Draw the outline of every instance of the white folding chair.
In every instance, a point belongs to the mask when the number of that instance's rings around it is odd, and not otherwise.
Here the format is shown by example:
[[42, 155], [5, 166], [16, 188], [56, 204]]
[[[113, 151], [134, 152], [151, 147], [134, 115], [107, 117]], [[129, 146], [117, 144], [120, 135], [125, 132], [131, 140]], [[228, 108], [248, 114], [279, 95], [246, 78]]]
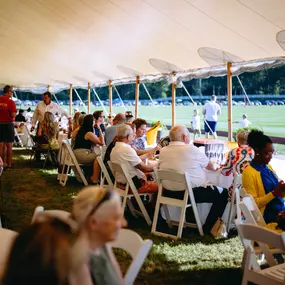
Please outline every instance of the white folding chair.
[[2, 228], [0, 228], [0, 277], [4, 273], [3, 270], [5, 267], [10, 250], [13, 243], [18, 234], [17, 232], [10, 230]]
[[132, 262], [129, 267], [124, 278], [126, 285], [130, 285], [133, 284], [141, 268], [144, 263], [145, 259], [149, 252], [153, 244], [152, 240], [146, 239], [148, 240], [143, 240], [140, 235], [133, 231], [128, 229], [121, 229], [118, 237], [115, 241], [109, 244], [114, 248], [122, 249], [130, 254], [132, 258]]
[[[236, 204], [237, 206], [240, 201], [240, 197], [238, 197], [236, 195], [236, 191], [241, 187], [242, 183], [242, 175], [237, 173], [236, 172], [235, 177], [233, 182], [233, 186], [231, 200], [229, 212], [226, 229], [228, 233], [231, 224], [233, 220], [233, 216], [236, 212], [237, 216], [237, 218], [239, 221], [241, 217], [239, 212], [236, 205], [236, 208], [234, 208], [236, 202]], [[236, 199], [238, 198], [238, 200]]]
[[[246, 256], [243, 275], [242, 285], [246, 285], [248, 282], [252, 282], [255, 284], [266, 285], [270, 285], [285, 284], [285, 263], [280, 264], [276, 266], [276, 263], [270, 267], [265, 269], [261, 269], [256, 258], [256, 254], [253, 244], [257, 243], [261, 250], [266, 244], [266, 247], [271, 246], [284, 252], [285, 248], [285, 233], [280, 234], [258, 226], [250, 224], [244, 224], [236, 220], [236, 224], [238, 232], [242, 240], [245, 247], [246, 252]], [[274, 260], [273, 254], [271, 252], [271, 259]]]
[[[181, 238], [182, 232], [184, 226], [197, 228], [201, 236], [204, 235], [201, 222], [197, 208], [195, 200], [190, 181], [189, 173], [181, 173], [173, 171], [167, 170], [156, 170], [156, 176], [158, 180], [159, 189], [158, 194], [153, 222], [152, 228], [151, 232], [156, 235], [174, 238], [174, 239]], [[156, 230], [157, 222], [161, 203], [165, 214], [167, 223], [169, 227], [172, 227], [173, 222], [170, 219], [168, 210], [167, 205], [175, 206], [181, 208], [180, 221], [179, 219], [177, 235], [167, 234]], [[162, 182], [165, 181], [178, 182], [181, 186], [181, 190], [184, 190], [184, 196], [183, 200], [176, 199], [163, 196], [163, 189]], [[187, 207], [192, 207], [196, 223], [191, 223], [185, 222], [185, 216]]]
[[[241, 222], [243, 223], [255, 225], [264, 228], [266, 227], [266, 223], [264, 220], [263, 216], [258, 208], [258, 207], [252, 196], [250, 194], [246, 194], [248, 195], [244, 196], [242, 202], [239, 203], [239, 208], [243, 215], [244, 219], [243, 221], [239, 220], [240, 224]], [[272, 258], [272, 254], [277, 254], [284, 253], [284, 252], [272, 247], [270, 248], [265, 245], [261, 245], [260, 244], [261, 248], [256, 246], [254, 248], [256, 254], [261, 255], [261, 258], [259, 258], [258, 262], [261, 263], [264, 261], [264, 256], [267, 261], [270, 267], [276, 264], [276, 262], [274, 258]], [[244, 259], [245, 261], [247, 252], [246, 253], [246, 248], [245, 248], [243, 261]]]
[[112, 189], [114, 188], [114, 184], [113, 183], [106, 167], [103, 161], [102, 156], [97, 156], [97, 160], [99, 165], [101, 169], [101, 176], [100, 187], [104, 187], [105, 180], [105, 178], [110, 188]]
[[[148, 225], [151, 225], [152, 222], [146, 209], [142, 201], [140, 196], [144, 196], [149, 193], [138, 193], [136, 186], [135, 186], [133, 181], [128, 172], [128, 170], [126, 164], [124, 164], [120, 165], [115, 163], [111, 163], [111, 169], [114, 175], [114, 177], [116, 177], [116, 173], [120, 173], [120, 174], [124, 175], [127, 181], [125, 188], [126, 189], [122, 189], [117, 186], [118, 183], [115, 178], [114, 191], [115, 191], [123, 198], [122, 207], [123, 211], [124, 211], [127, 203], [133, 215], [136, 216], [136, 214], [140, 215], [144, 217]], [[135, 210], [130, 199], [130, 198], [134, 197], [141, 211]]]
[[61, 210], [45, 210], [43, 206], [39, 206], [35, 208], [31, 223], [33, 224], [40, 216], [44, 214], [46, 216], [51, 217], [58, 218], [64, 221], [67, 221], [69, 218], [71, 214], [69, 212]]
[[74, 172], [76, 171], [80, 178], [86, 187], [88, 183], [75, 156], [71, 148], [70, 144], [68, 140], [63, 140], [62, 143], [62, 150], [61, 150], [63, 154], [63, 163], [62, 172], [59, 181], [60, 185], [65, 186], [68, 178], [68, 174], [70, 170], [71, 167]]
[[18, 143], [22, 148], [23, 146], [23, 141], [22, 143], [21, 136], [22, 138], [24, 134], [20, 133], [18, 133], [17, 128], [14, 128], [14, 133], [16, 138], [17, 136], [18, 142]]

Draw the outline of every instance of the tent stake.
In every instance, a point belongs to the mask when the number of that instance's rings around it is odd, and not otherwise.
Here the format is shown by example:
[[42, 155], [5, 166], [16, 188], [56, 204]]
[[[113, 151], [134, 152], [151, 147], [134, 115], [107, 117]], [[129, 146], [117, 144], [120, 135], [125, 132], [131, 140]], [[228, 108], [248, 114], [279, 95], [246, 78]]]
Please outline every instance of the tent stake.
[[140, 80], [139, 76], [136, 76], [136, 81], [135, 96], [135, 118], [138, 118], [138, 108], [139, 96], [139, 92]]
[[232, 64], [231, 62], [227, 62], [227, 84], [228, 102], [228, 141], [232, 141], [232, 77], [231, 68]]

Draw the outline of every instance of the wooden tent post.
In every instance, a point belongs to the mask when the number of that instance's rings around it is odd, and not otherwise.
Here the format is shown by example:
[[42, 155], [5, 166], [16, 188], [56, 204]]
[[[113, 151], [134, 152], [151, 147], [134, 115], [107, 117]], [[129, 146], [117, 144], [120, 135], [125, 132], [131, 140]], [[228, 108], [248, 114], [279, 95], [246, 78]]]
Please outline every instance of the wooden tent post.
[[138, 118], [138, 108], [139, 96], [139, 92], [140, 80], [139, 76], [136, 76], [136, 81], [135, 96], [135, 119]]
[[[175, 107], [176, 99], [176, 81], [172, 83], [172, 127], [175, 126], [176, 122], [176, 105]], [[177, 74], [173, 73], [173, 77], [174, 76]]]
[[112, 113], [112, 82], [110, 79], [108, 82], [109, 99], [109, 115], [113, 114]]
[[91, 89], [91, 85], [88, 81], [88, 88], [87, 92], [88, 90], [87, 95], [88, 99], [87, 97], [88, 101], [88, 108], [87, 109], [89, 115], [91, 110], [90, 109], [91, 104], [90, 103], [90, 99]]
[[50, 85], [47, 85], [47, 91], [50, 92]]
[[229, 62], [227, 64], [227, 84], [228, 102], [228, 141], [232, 141], [232, 77], [231, 68], [232, 64], [233, 63]]
[[70, 84], [69, 95], [69, 114], [72, 115], [72, 101], [73, 103], [72, 95], [73, 89], [72, 88], [72, 84]]

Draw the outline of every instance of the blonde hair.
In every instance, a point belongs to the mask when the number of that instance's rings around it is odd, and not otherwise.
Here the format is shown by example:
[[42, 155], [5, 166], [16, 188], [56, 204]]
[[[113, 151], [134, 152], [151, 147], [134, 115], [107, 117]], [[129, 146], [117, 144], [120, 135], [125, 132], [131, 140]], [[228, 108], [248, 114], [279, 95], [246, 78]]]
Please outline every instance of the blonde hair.
[[239, 131], [236, 135], [237, 143], [241, 145], [247, 145], [247, 141], [249, 132], [245, 130], [243, 130]]
[[[100, 205], [101, 200], [102, 201], [109, 190], [105, 188], [97, 186], [88, 186], [79, 192], [73, 203], [72, 216], [80, 227], [84, 226], [90, 214], [95, 209], [95, 213], [91, 215], [97, 219], [103, 220], [109, 218], [109, 214], [117, 203], [120, 203], [120, 197], [114, 192], [112, 193], [110, 198]], [[95, 208], [99, 205], [98, 209]]]
[[58, 132], [58, 126], [57, 122], [54, 122], [55, 118], [53, 114], [54, 113], [49, 112], [45, 112], [43, 121], [42, 122], [42, 128], [43, 134], [47, 136], [49, 139], [52, 138], [56, 137], [56, 136]]
[[74, 129], [78, 127], [79, 125], [79, 118], [81, 114], [80, 112], [76, 112], [73, 117], [73, 121]]

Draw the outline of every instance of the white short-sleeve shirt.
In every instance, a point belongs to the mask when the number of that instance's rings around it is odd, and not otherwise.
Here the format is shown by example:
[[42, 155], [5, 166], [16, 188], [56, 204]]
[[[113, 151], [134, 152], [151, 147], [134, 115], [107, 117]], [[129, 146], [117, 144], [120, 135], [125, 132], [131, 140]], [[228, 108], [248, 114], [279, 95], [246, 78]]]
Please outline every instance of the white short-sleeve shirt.
[[209, 121], [217, 121], [218, 119], [218, 115], [222, 114], [221, 113], [221, 110], [220, 105], [213, 101], [209, 101], [211, 102], [206, 103], [204, 107], [205, 117], [206, 120]]
[[192, 126], [194, 130], [200, 130], [200, 116], [198, 115], [194, 116], [193, 115], [191, 122], [192, 122]]
[[245, 119], [240, 120], [239, 123], [242, 128], [245, 128], [251, 125], [251, 122], [245, 118]]
[[[112, 163], [120, 164], [127, 163], [128, 168], [128, 172], [129, 174], [132, 179], [135, 175], [139, 178], [144, 178], [145, 174], [140, 170], [135, 167], [136, 166], [142, 162], [142, 161], [133, 148], [129, 145], [123, 142], [117, 142], [110, 155], [110, 159]], [[126, 184], [127, 182], [125, 178], [122, 174], [118, 173], [116, 173], [115, 178], [118, 182]]]
[[[172, 142], [167, 146], [161, 149], [159, 159], [159, 169], [167, 170], [171, 170], [183, 173], [189, 173], [192, 187], [206, 186], [207, 182], [206, 173], [205, 175], [204, 168], [209, 164], [209, 158], [195, 146], [186, 144], [182, 142], [176, 142]], [[183, 190], [180, 183], [174, 182], [166, 181], [163, 183], [163, 187], [170, 190]]]

